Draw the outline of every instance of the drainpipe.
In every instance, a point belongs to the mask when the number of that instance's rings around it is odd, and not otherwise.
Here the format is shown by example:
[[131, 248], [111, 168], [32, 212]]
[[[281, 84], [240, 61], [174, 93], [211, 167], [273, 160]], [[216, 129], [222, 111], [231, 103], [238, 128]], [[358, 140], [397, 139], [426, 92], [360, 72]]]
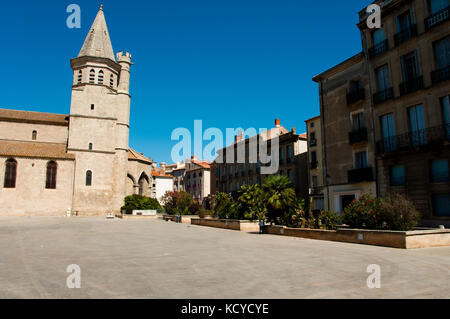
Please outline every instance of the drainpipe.
[[319, 81], [320, 101], [321, 127], [321, 131], [322, 137], [321, 135], [322, 143], [322, 153], [323, 175], [323, 181], [326, 186], [327, 192], [327, 210], [331, 210], [330, 207], [330, 203], [329, 184], [327, 176], [328, 176], [327, 160], [326, 145], [326, 137], [325, 120], [324, 109], [323, 86], [323, 82], [321, 78]]
[[373, 151], [373, 157], [375, 168], [375, 175], [376, 193], [376, 197], [379, 197], [380, 192], [379, 189], [378, 176], [379, 172], [378, 163], [376, 156], [376, 150], [375, 129], [374, 108], [372, 88], [372, 82], [370, 74], [369, 62], [368, 57], [368, 50], [367, 45], [366, 36], [365, 32], [361, 32], [364, 54], [364, 58], [366, 62], [366, 69], [368, 80], [369, 92], [370, 110], [372, 127], [371, 127]]

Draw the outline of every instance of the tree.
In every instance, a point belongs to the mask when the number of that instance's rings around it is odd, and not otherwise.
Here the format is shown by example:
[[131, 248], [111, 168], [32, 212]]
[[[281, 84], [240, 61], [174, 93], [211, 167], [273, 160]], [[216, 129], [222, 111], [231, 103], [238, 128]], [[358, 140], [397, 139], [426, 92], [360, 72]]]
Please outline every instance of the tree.
[[250, 220], [265, 220], [266, 210], [264, 203], [264, 194], [262, 190], [257, 184], [251, 185], [243, 186], [239, 192], [239, 196], [237, 200], [238, 203], [239, 215], [242, 218]]
[[267, 209], [267, 216], [268, 220], [272, 223], [277, 223], [284, 215], [287, 212], [294, 207], [296, 197], [295, 190], [291, 186], [291, 182], [289, 178], [285, 176], [275, 175], [266, 179], [266, 180], [262, 188], [265, 194], [264, 199], [265, 205]]
[[193, 202], [193, 200], [190, 194], [186, 192], [180, 192], [168, 191], [161, 199], [164, 208], [169, 215], [187, 215], [189, 212], [189, 208]]
[[134, 210], [156, 210], [161, 209], [161, 205], [159, 204], [158, 200], [139, 195], [130, 195], [132, 196], [127, 196], [124, 201], [124, 205], [121, 210], [126, 210], [127, 215], [128, 214], [132, 214], [133, 209]]

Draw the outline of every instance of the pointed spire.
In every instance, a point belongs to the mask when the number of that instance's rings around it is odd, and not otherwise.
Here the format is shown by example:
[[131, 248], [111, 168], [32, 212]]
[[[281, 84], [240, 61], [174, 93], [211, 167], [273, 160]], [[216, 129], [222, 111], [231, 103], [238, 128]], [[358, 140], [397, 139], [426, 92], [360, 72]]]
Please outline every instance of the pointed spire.
[[103, 5], [101, 5], [100, 9], [86, 38], [78, 57], [87, 56], [101, 57], [110, 59], [115, 61], [114, 51], [113, 50], [105, 18], [103, 11]]

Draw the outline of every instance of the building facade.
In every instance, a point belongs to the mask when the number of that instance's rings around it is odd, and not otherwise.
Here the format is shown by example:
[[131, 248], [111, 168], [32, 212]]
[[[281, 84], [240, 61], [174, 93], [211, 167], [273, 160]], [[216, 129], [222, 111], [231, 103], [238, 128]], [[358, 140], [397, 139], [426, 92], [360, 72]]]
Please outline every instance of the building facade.
[[126, 195], [138, 192], [148, 193], [152, 168], [151, 160], [130, 149], [128, 144], [129, 134], [130, 96], [129, 90], [131, 55], [127, 52], [120, 52], [114, 55], [102, 7], [96, 17], [77, 58], [72, 59], [73, 81], [70, 115], [64, 115], [6, 110], [0, 110], [0, 169], [2, 181], [0, 191], [0, 215], [41, 215], [62, 216], [68, 211], [82, 215], [102, 215], [113, 212], [118, 214]]
[[[351, 155], [355, 164], [366, 164], [364, 169], [355, 174], [348, 170], [348, 181], [364, 179], [365, 186], [361, 192], [385, 196], [393, 192], [405, 194], [423, 215], [422, 224], [433, 226], [442, 224], [450, 226], [450, 185], [449, 181], [450, 137], [450, 112], [449, 108], [450, 82], [450, 37], [449, 0], [390, 0], [386, 1], [374, 1], [382, 7], [381, 29], [368, 29], [366, 21], [368, 15], [365, 9], [359, 13], [362, 45], [363, 52], [314, 78], [319, 85], [321, 101], [321, 117], [324, 148], [324, 179], [329, 181], [331, 209], [341, 211], [354, 195], [355, 190], [349, 191], [348, 197], [342, 197], [340, 204], [335, 195], [346, 196], [346, 189], [339, 189], [345, 178], [342, 172], [348, 169]], [[351, 152], [344, 142], [344, 132], [350, 130]], [[366, 159], [361, 160], [358, 149], [366, 149]], [[363, 113], [362, 117], [354, 119], [354, 114], [347, 111]], [[340, 114], [346, 110], [345, 121]], [[365, 121], [364, 125], [353, 125]]]
[[200, 203], [205, 199], [211, 194], [211, 188], [210, 184], [211, 180], [211, 163], [207, 161], [200, 160], [194, 156], [190, 157], [192, 158], [185, 162], [184, 178], [185, 182], [185, 191], [191, 195], [193, 199]]
[[[307, 154], [307, 141], [306, 134], [300, 135], [297, 134], [295, 128], [290, 131], [282, 126], [280, 120], [275, 120], [275, 127], [256, 136], [246, 138], [244, 134], [236, 136], [235, 143], [223, 149], [218, 151], [219, 158], [224, 159], [220, 162], [217, 158], [213, 164], [213, 179], [214, 187], [216, 192], [234, 193], [240, 190], [242, 186], [255, 184], [262, 185], [268, 176], [263, 174], [261, 170], [263, 165], [259, 155], [258, 149], [255, 155], [252, 155], [252, 144], [251, 140], [257, 138], [267, 144], [267, 154], [271, 154], [271, 142], [274, 138], [278, 138], [279, 152], [277, 170], [277, 174], [289, 177], [298, 195], [302, 197], [306, 198], [308, 193]], [[241, 164], [238, 161], [238, 153], [240, 149], [244, 150], [245, 157]], [[227, 161], [227, 152], [233, 152], [235, 158], [231, 163]]]

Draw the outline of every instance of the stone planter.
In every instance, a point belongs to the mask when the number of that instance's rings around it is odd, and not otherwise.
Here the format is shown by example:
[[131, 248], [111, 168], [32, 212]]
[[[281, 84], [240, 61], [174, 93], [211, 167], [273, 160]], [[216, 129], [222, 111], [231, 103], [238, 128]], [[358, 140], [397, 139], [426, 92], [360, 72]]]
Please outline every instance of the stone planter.
[[388, 231], [366, 230], [350, 229], [322, 230], [291, 228], [280, 226], [267, 226], [266, 233], [274, 235], [279, 235], [319, 240], [333, 241], [360, 244], [380, 246], [396, 248], [408, 249], [432, 247], [450, 246], [450, 230], [444, 230], [440, 229], [432, 230], [417, 230], [405, 232], [399, 231]]
[[259, 232], [259, 226], [258, 221], [238, 220], [230, 220], [214, 219], [210, 218], [206, 219], [194, 218], [191, 220], [191, 224], [194, 225], [204, 226], [218, 228], [233, 230], [249, 232]]
[[[183, 215], [185, 216], [181, 216], [181, 223], [191, 224], [191, 219], [194, 218], [198, 218], [198, 216], [196, 215]], [[163, 220], [168, 221], [176, 222], [177, 220], [177, 216], [175, 215], [163, 215], [162, 218]]]

